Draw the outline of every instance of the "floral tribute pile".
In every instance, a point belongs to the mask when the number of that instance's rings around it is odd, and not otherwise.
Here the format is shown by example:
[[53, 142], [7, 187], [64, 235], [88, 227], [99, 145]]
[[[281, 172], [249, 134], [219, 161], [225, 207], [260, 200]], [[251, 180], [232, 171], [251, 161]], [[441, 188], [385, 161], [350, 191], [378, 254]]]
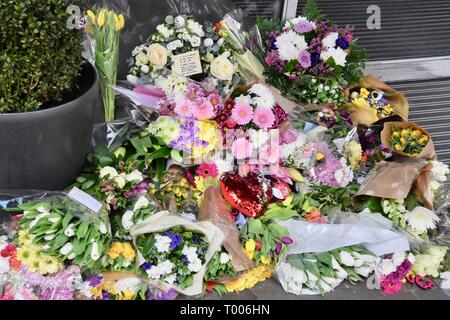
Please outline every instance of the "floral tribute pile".
[[[238, 31], [228, 18], [221, 22], [200, 24], [194, 16], [169, 16], [157, 26], [149, 41], [133, 50], [129, 77], [134, 91], [153, 103], [135, 105], [143, 120], [129, 119], [130, 134], [107, 147], [98, 145], [75, 183], [56, 196], [15, 199], [5, 206], [11, 217], [4, 229], [8, 231], [0, 240], [0, 299], [128, 299], [159, 300], [174, 299], [180, 294], [197, 298], [216, 290], [220, 295], [247, 290], [274, 275], [287, 293], [298, 295], [326, 294], [347, 281], [352, 284], [366, 280], [368, 289], [377, 289], [387, 296], [416, 286], [425, 290], [437, 285], [441, 275], [442, 287], [448, 289], [450, 254], [443, 236], [448, 212], [436, 198], [448, 191], [449, 167], [437, 160], [431, 136], [417, 124], [408, 122], [406, 113], [398, 114], [399, 106], [384, 86], [369, 87], [361, 71], [364, 60], [363, 50], [358, 48], [352, 27], [339, 27], [323, 18], [312, 1], [308, 1], [303, 15], [281, 24], [259, 19], [257, 28], [263, 41], [256, 50], [252, 33], [242, 33], [239, 38], [249, 42], [238, 51], [235, 40]], [[178, 74], [176, 64], [180, 54], [190, 54], [196, 74]], [[258, 56], [264, 60], [262, 77], [248, 77], [248, 61], [258, 64]], [[359, 107], [369, 111], [372, 121], [358, 121]], [[299, 102], [316, 105], [307, 110]]]

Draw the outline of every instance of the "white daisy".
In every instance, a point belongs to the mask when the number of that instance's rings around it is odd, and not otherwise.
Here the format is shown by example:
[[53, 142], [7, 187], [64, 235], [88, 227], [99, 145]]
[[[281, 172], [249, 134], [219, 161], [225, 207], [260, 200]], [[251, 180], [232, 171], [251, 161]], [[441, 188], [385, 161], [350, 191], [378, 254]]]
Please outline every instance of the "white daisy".
[[258, 107], [260, 107], [272, 109], [275, 105], [275, 100], [272, 94], [266, 94], [264, 95], [255, 97], [252, 99], [252, 103]]
[[439, 217], [430, 210], [424, 207], [418, 206], [411, 211], [405, 214], [405, 219], [407, 223], [408, 223], [412, 230], [419, 233], [419, 234], [424, 233], [429, 229], [436, 229], [436, 222], [440, 221]]
[[330, 48], [334, 48], [336, 45], [336, 40], [337, 40], [339, 36], [337, 32], [333, 32], [329, 34], [322, 40], [322, 43], [325, 47]]
[[295, 59], [299, 56], [300, 52], [307, 49], [308, 45], [305, 40], [304, 36], [297, 34], [294, 30], [290, 30], [282, 34], [276, 38], [275, 44], [278, 50], [278, 52], [281, 58], [289, 61]]

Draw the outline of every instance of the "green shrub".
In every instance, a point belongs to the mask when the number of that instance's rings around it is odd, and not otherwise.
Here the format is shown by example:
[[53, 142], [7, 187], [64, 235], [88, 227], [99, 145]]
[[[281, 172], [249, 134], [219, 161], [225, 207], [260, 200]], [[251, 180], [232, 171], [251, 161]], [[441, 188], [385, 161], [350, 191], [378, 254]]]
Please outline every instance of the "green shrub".
[[82, 55], [82, 46], [83, 34], [80, 30], [67, 28], [66, 23], [71, 14], [66, 12], [69, 5], [76, 2], [72, 0], [0, 0], [0, 113], [35, 111], [47, 102], [55, 102], [61, 100], [63, 93], [71, 88], [83, 62]]

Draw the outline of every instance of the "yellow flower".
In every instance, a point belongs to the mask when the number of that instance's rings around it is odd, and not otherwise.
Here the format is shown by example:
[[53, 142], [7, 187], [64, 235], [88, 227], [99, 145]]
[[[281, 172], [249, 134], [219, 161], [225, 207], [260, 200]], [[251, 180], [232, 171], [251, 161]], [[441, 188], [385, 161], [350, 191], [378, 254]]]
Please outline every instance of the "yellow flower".
[[102, 285], [100, 285], [95, 287], [94, 287], [90, 289], [91, 292], [94, 298], [100, 298], [101, 300], [102, 296], [102, 292], [103, 290]]
[[130, 243], [126, 242], [128, 243], [123, 243], [123, 250], [122, 255], [126, 260], [131, 261], [135, 258], [135, 254], [136, 255], [134, 250]]
[[395, 146], [395, 150], [398, 151], [402, 151], [403, 149], [403, 148], [400, 144], [396, 144]]
[[123, 245], [121, 242], [113, 242], [109, 250], [108, 255], [113, 259], [117, 258], [123, 251], [124, 250]]
[[401, 136], [400, 141], [402, 144], [406, 144], [407, 142], [407, 141], [403, 136], [402, 138]]
[[248, 239], [245, 244], [245, 250], [248, 258], [251, 260], [253, 259], [256, 246], [256, 242], [252, 239]]
[[272, 270], [266, 266], [263, 265], [247, 270], [237, 279], [233, 281], [226, 283], [225, 286], [228, 292], [236, 292], [251, 288], [259, 282], [263, 281], [272, 276]]
[[262, 264], [265, 265], [269, 265], [271, 263], [271, 259], [270, 258], [263, 255], [262, 255], [260, 259]]
[[101, 9], [98, 15], [97, 20], [97, 24], [100, 28], [101, 27], [105, 24], [105, 9]]
[[22, 262], [26, 264], [29, 264], [36, 259], [36, 254], [34, 250], [28, 246], [24, 246], [17, 249], [17, 259]]
[[423, 137], [418, 140], [419, 145], [420, 144], [421, 145], [425, 145], [427, 141], [427, 139], [425, 139], [426, 136]]
[[32, 272], [39, 272], [39, 270], [40, 270], [42, 266], [42, 262], [41, 261], [36, 259], [37, 260], [34, 260], [27, 264]]
[[196, 176], [194, 181], [195, 181], [196, 186], [198, 191], [204, 192], [205, 188], [205, 180], [204, 178], [200, 176]]
[[316, 160], [318, 161], [322, 160], [325, 156], [323, 153], [319, 152], [316, 154]]
[[369, 105], [367, 101], [365, 99], [361, 98], [357, 98], [352, 100], [352, 103], [359, 107], [367, 107]]
[[422, 132], [419, 130], [414, 130], [411, 135], [413, 138], [417, 138], [421, 136]]
[[39, 271], [41, 274], [51, 274], [55, 273], [59, 270], [60, 266], [58, 259], [54, 257], [48, 256], [42, 258], [40, 266]]
[[409, 127], [408, 129], [402, 129], [401, 131], [401, 135], [404, 137], [408, 137], [410, 133]]
[[365, 88], [361, 88], [360, 91], [360, 96], [364, 98], [368, 98], [369, 94], [369, 91]]
[[394, 137], [400, 137], [400, 132], [398, 131], [394, 131], [392, 135]]
[[96, 17], [94, 13], [90, 10], [88, 10], [87, 13], [87, 15], [89, 19], [88, 21], [93, 25], [97, 24], [96, 23]]
[[135, 293], [129, 289], [127, 288], [125, 291], [121, 292], [117, 298], [117, 300], [134, 300], [135, 296]]
[[26, 230], [20, 230], [18, 239], [20, 244], [23, 245], [30, 245], [32, 242], [33, 236], [29, 234]]
[[116, 32], [121, 30], [124, 26], [124, 16], [121, 14], [117, 15], [115, 15], [115, 30]]

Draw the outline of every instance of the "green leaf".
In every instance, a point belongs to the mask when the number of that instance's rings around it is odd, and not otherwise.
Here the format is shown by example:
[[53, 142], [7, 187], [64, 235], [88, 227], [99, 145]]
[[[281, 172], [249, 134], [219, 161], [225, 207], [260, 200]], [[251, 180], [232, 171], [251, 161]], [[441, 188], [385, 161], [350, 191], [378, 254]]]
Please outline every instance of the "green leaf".
[[68, 212], [64, 217], [62, 221], [62, 228], [65, 230], [67, 226], [68, 226], [70, 222], [73, 217], [73, 215], [72, 214]]
[[79, 239], [85, 237], [89, 227], [89, 223], [85, 221], [83, 221], [79, 226], [77, 231], [76, 234], [77, 238]]
[[383, 213], [383, 211], [381, 201], [382, 201], [381, 198], [375, 197], [370, 197], [368, 201], [368, 208], [371, 212], [376, 213]]
[[329, 266], [331, 266], [332, 262], [332, 257], [330, 253], [326, 252], [321, 252], [323, 253], [316, 253], [315, 255], [319, 261]]
[[248, 232], [254, 234], [258, 235], [262, 235], [264, 232], [264, 228], [262, 222], [258, 219], [250, 219], [248, 222]]
[[286, 262], [290, 263], [292, 266], [296, 268], [301, 270], [305, 270], [305, 267], [302, 261], [301, 257], [302, 256], [298, 254], [294, 254], [292, 255], [288, 255], [286, 258]]

